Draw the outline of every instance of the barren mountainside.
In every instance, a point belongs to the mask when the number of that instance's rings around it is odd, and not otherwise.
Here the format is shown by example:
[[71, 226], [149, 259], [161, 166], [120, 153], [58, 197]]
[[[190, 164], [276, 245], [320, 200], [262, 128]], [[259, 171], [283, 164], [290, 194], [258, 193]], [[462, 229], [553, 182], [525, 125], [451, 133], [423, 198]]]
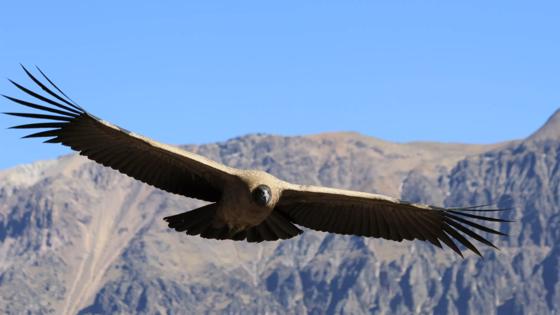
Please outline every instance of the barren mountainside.
[[560, 111], [528, 139], [492, 145], [426, 143], [391, 143], [353, 133], [337, 133], [298, 137], [250, 135], [218, 143], [185, 148], [234, 167], [262, 169], [288, 181], [382, 193], [412, 201], [448, 206], [462, 206], [492, 204], [512, 210], [502, 215], [517, 222], [500, 226], [510, 237], [489, 237], [502, 249], [498, 251], [481, 246], [484, 260], [469, 253], [462, 259], [449, 250], [441, 250], [418, 241], [401, 243], [360, 237], [340, 236], [307, 230], [302, 236], [285, 241], [250, 244], [242, 242], [209, 240], [178, 233], [168, 229], [162, 218], [197, 206], [202, 202], [163, 192], [73, 154], [55, 160], [20, 166], [0, 172], [0, 312], [10, 314], [192, 314], [224, 312], [230, 314], [263, 314], [308, 313], [315, 314], [364, 313], [387, 314], [559, 314], [560, 307]]

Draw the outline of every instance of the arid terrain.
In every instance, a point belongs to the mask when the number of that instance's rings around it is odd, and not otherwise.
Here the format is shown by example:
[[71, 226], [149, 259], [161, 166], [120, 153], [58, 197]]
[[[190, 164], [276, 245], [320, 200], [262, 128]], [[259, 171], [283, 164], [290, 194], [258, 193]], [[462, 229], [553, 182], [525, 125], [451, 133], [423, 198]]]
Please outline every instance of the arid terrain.
[[262, 169], [288, 181], [382, 193], [412, 201], [447, 206], [492, 205], [513, 209], [501, 215], [517, 222], [499, 227], [510, 237], [490, 237], [500, 248], [499, 252], [481, 245], [484, 260], [469, 252], [463, 260], [449, 249], [442, 250], [421, 242], [395, 242], [306, 231], [302, 236], [290, 240], [252, 244], [242, 242], [209, 240], [178, 233], [168, 229], [162, 217], [193, 208], [201, 202], [164, 192], [136, 181], [75, 154], [0, 171], [0, 312], [7, 314], [196, 314], [223, 312], [229, 314], [284, 314], [288, 313], [335, 314], [343, 313], [408, 314], [560, 314], [560, 112], [556, 112], [541, 129], [524, 139], [490, 145], [453, 144], [432, 142], [392, 143], [354, 133], [333, 133], [296, 137], [265, 135], [248, 135], [223, 142], [185, 148], [234, 167]]

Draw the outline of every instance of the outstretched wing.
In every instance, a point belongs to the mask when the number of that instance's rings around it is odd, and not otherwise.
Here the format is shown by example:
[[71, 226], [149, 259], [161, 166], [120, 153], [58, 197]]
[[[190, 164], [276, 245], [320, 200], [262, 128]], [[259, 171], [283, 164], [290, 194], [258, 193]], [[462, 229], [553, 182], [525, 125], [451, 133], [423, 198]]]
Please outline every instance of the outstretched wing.
[[321, 231], [381, 238], [398, 241], [417, 239], [430, 242], [441, 248], [440, 240], [461, 256], [463, 256], [454, 239], [477, 254], [481, 255], [479, 251], [468, 238], [474, 239], [486, 245], [496, 248], [490, 241], [480, 235], [477, 230], [500, 235], [506, 234], [475, 222], [471, 219], [498, 222], [510, 222], [502, 219], [473, 214], [473, 212], [490, 211], [499, 211], [503, 209], [479, 209], [481, 207], [448, 209], [409, 203], [381, 195], [322, 187], [295, 185], [291, 185], [284, 190], [275, 210], [283, 213], [293, 222], [302, 226]]
[[22, 138], [46, 137], [46, 143], [60, 143], [101, 164], [112, 168], [143, 182], [172, 193], [214, 202], [220, 199], [223, 186], [228, 179], [234, 176], [235, 170], [201, 156], [168, 145], [162, 144], [104, 121], [88, 113], [69, 98], [39, 69], [38, 70], [51, 87], [40, 81], [22, 66], [25, 72], [37, 86], [47, 93], [49, 97], [38, 94], [10, 80], [19, 89], [35, 99], [31, 102], [3, 95], [8, 99], [22, 105], [39, 111], [34, 113], [19, 113], [9, 112], [5, 114], [38, 120], [34, 123], [11, 127], [17, 129], [41, 129], [42, 131], [28, 135]]

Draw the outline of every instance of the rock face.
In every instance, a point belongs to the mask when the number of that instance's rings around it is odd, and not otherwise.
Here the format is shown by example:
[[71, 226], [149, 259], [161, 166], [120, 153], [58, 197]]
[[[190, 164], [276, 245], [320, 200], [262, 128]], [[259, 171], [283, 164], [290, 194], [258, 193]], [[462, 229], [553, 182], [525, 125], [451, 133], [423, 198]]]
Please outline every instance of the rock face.
[[220, 143], [186, 148], [231, 166], [266, 170], [285, 180], [388, 194], [413, 201], [450, 206], [493, 204], [513, 210], [503, 215], [517, 221], [500, 229], [511, 234], [509, 238], [493, 238], [501, 251], [481, 247], [484, 260], [469, 254], [463, 260], [449, 250], [443, 251], [421, 242], [395, 242], [306, 231], [302, 236], [287, 241], [256, 244], [209, 240], [177, 233], [167, 228], [161, 218], [200, 205], [197, 201], [165, 193], [75, 155], [66, 156], [54, 161], [35, 163], [0, 172], [0, 312], [8, 314], [196, 314], [200, 313], [259, 314], [309, 313], [314, 314], [364, 313], [387, 314], [560, 314], [560, 117], [557, 113], [541, 130], [525, 140], [487, 146], [428, 143], [395, 144], [351, 133], [343, 133], [289, 138], [264, 135], [250, 135]]

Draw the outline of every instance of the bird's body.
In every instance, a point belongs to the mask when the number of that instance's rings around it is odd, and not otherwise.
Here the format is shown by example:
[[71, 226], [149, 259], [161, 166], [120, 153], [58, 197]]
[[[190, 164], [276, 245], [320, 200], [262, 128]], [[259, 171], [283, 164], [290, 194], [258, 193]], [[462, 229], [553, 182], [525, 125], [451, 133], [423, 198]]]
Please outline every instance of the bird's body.
[[489, 246], [495, 247], [491, 242], [479, 235], [477, 230], [503, 235], [503, 233], [475, 222], [472, 220], [502, 222], [508, 221], [477, 214], [486, 211], [500, 211], [500, 209], [483, 209], [479, 207], [447, 209], [425, 205], [413, 204], [382, 195], [324, 187], [299, 185], [286, 182], [260, 170], [242, 170], [226, 166], [194, 153], [160, 143], [136, 134], [93, 116], [67, 97], [43, 72], [39, 71], [51, 86], [51, 89], [24, 68], [29, 77], [51, 98], [36, 93], [12, 81], [19, 89], [45, 104], [43, 105], [11, 97], [5, 97], [21, 105], [42, 111], [38, 113], [5, 113], [14, 116], [39, 119], [43, 122], [12, 127], [18, 129], [47, 129], [24, 137], [49, 137], [46, 142], [66, 145], [95, 161], [167, 192], [208, 201], [203, 207], [164, 218], [170, 227], [178, 231], [207, 238], [241, 240], [256, 242], [291, 238], [303, 232], [296, 225], [322, 231], [382, 238], [397, 241], [419, 239], [441, 247], [441, 241], [462, 256], [454, 240], [480, 255], [479, 251], [467, 238], [471, 238]]
[[[223, 193], [222, 198], [218, 203], [216, 215], [216, 223], [226, 225], [235, 230], [243, 230], [260, 224], [270, 215], [279, 199], [282, 189], [282, 181], [271, 175], [265, 172], [257, 170], [240, 170], [235, 173], [235, 180], [238, 183], [232, 183], [226, 186]], [[271, 189], [271, 200], [264, 206], [255, 203], [251, 197], [254, 190], [261, 185], [265, 185]]]

